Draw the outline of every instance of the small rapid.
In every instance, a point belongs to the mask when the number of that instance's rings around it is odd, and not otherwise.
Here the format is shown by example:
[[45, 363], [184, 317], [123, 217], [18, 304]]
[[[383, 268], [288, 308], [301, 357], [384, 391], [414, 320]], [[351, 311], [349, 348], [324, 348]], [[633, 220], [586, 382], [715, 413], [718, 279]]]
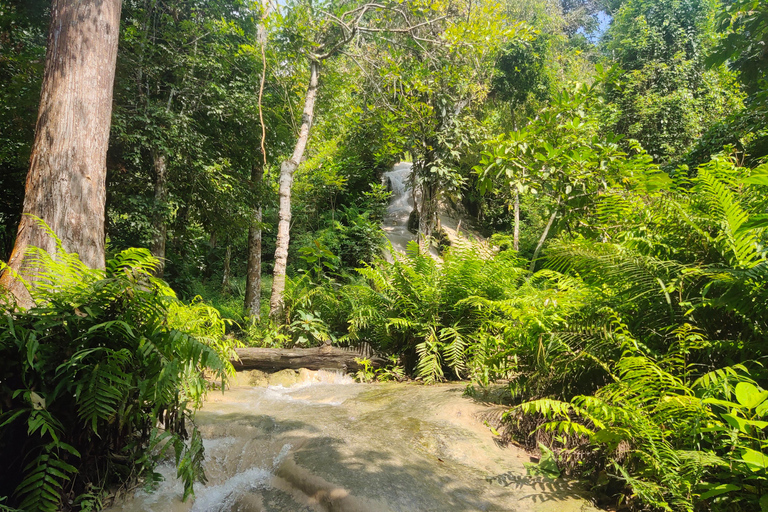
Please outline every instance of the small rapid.
[[[108, 509], [117, 512], [233, 512], [282, 511], [286, 512], [337, 511], [361, 512], [414, 511], [547, 511], [556, 507], [560, 512], [593, 510], [587, 501], [579, 497], [579, 487], [564, 481], [544, 483], [526, 478], [523, 463], [529, 459], [522, 450], [500, 444], [483, 421], [492, 416], [498, 418], [502, 409], [482, 405], [464, 396], [462, 384], [428, 385], [387, 383], [359, 384], [342, 374], [303, 371], [296, 373], [297, 381], [257, 386], [243, 385], [224, 393], [212, 392], [195, 420], [205, 440], [207, 485], [195, 485], [196, 499], [181, 503], [182, 488], [171, 462], [162, 464], [157, 470], [166, 478], [153, 493], [140, 489]], [[254, 376], [242, 375], [238, 382], [245, 383]]]

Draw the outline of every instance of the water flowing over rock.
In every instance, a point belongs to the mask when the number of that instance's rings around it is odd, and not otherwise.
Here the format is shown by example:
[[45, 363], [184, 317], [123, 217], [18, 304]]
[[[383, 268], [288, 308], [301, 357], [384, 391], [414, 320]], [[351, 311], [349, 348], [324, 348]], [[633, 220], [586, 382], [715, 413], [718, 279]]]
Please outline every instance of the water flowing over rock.
[[416, 240], [416, 236], [408, 231], [408, 219], [414, 208], [414, 200], [412, 192], [407, 183], [413, 165], [408, 162], [402, 162], [395, 165], [392, 170], [384, 174], [384, 180], [392, 194], [382, 228], [393, 247], [396, 251], [405, 252], [408, 242]]
[[[383, 174], [384, 183], [392, 193], [386, 216], [383, 218], [382, 228], [393, 249], [398, 252], [405, 253], [408, 243], [417, 240], [417, 236], [409, 230], [409, 218], [415, 210], [415, 204], [421, 200], [418, 192], [414, 194], [408, 183], [412, 169], [412, 162], [400, 162], [394, 166], [392, 170]], [[485, 251], [490, 251], [482, 236], [469, 229], [468, 223], [453, 208], [448, 208], [446, 204], [440, 203], [438, 207], [437, 217], [439, 222], [438, 228], [434, 234], [436, 238], [444, 236], [448, 243], [453, 246], [458, 245], [468, 244], [477, 249]], [[438, 250], [434, 246], [429, 250], [433, 257], [439, 259]], [[385, 254], [386, 258], [391, 261], [391, 255]], [[418, 220], [415, 227], [418, 228]], [[413, 216], [418, 219], [417, 215]]]
[[112, 507], [112, 511], [172, 512], [341, 511], [357, 512], [418, 511], [596, 511], [579, 493], [578, 486], [563, 480], [543, 481], [526, 477], [522, 462], [529, 460], [522, 450], [500, 444], [479, 418], [489, 412], [500, 412], [463, 396], [463, 385], [455, 384], [428, 386], [413, 384], [355, 384], [350, 377], [340, 373], [301, 371], [302, 379], [286, 386], [242, 387], [223, 393], [212, 393], [196, 420], [205, 438], [207, 486], [196, 486], [196, 499], [181, 504], [182, 487], [170, 462], [158, 468], [166, 479], [154, 493], [140, 491], [125, 502]]

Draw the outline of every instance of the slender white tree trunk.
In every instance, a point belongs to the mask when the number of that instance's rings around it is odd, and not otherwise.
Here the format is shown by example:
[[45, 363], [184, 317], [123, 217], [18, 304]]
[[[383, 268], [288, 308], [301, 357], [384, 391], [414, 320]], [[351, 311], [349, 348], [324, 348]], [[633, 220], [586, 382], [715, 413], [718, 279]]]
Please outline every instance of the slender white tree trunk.
[[284, 296], [288, 250], [290, 238], [291, 204], [291, 193], [294, 174], [303, 156], [308, 140], [314, 112], [321, 64], [316, 60], [310, 60], [310, 78], [307, 90], [299, 135], [291, 158], [282, 162], [280, 171], [279, 186], [279, 217], [272, 288], [270, 302], [270, 317], [278, 321], [282, 317], [284, 304]]
[[551, 215], [540, 238], [536, 247], [530, 263], [529, 272], [532, 273], [534, 272], [538, 256], [540, 252], [557, 215], [557, 208]]
[[227, 293], [229, 288], [230, 280], [230, 274], [231, 252], [231, 245], [228, 240], [226, 248], [224, 263], [222, 283], [222, 293]]
[[167, 229], [167, 225], [164, 212], [167, 195], [167, 162], [166, 155], [160, 150], [155, 150], [152, 155], [156, 175], [155, 178], [155, 191], [154, 204], [155, 210], [153, 217], [153, 223], [154, 233], [152, 243], [150, 248], [152, 255], [158, 258], [159, 262], [155, 272], [156, 277], [162, 278], [164, 273], [166, 249]]
[[519, 192], [515, 190], [514, 201], [514, 220], [513, 243], [513, 247], [515, 251], [519, 251], [519, 238], [520, 216], [520, 205]]

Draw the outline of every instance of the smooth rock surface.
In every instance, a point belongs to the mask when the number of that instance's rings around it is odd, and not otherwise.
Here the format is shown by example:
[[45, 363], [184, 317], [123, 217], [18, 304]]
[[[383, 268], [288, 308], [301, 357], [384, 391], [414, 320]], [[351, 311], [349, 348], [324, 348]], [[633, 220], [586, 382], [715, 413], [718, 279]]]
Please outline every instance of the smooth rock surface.
[[[518, 448], [501, 446], [480, 418], [494, 411], [463, 396], [463, 385], [355, 384], [345, 375], [303, 370], [293, 386], [241, 387], [224, 393], [214, 392], [196, 418], [205, 439], [208, 485], [196, 487], [196, 500], [181, 504], [181, 487], [170, 464], [160, 467], [167, 479], [154, 494], [139, 491], [131, 499], [110, 509], [116, 511], [286, 511], [348, 511], [352, 512], [423, 511], [597, 511], [581, 494], [577, 484], [561, 479], [554, 481], [527, 478], [522, 463], [529, 458]], [[263, 375], [253, 374], [240, 380], [263, 382]]]

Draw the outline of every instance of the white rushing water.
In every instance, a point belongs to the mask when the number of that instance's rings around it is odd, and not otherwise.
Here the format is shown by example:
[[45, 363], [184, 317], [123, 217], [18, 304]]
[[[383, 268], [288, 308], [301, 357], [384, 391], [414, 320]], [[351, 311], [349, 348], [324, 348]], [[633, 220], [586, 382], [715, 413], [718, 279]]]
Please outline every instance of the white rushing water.
[[395, 165], [392, 170], [384, 174], [385, 184], [391, 187], [392, 194], [388, 208], [382, 227], [387, 237], [396, 251], [405, 252], [408, 242], [417, 240], [415, 236], [407, 230], [407, 225], [409, 216], [414, 207], [414, 203], [412, 191], [407, 183], [413, 165], [408, 162], [402, 162]]

